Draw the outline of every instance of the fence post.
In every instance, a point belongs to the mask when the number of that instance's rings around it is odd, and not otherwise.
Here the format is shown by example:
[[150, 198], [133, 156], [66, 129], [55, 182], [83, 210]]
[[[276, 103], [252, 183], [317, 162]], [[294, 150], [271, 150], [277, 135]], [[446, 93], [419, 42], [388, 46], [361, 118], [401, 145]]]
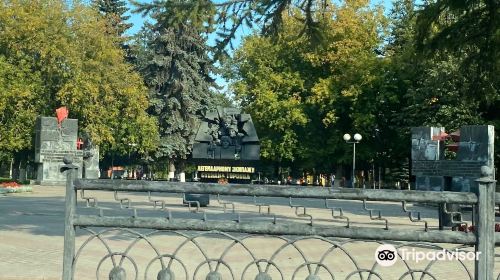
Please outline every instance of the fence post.
[[77, 166], [72, 164], [72, 160], [69, 156], [65, 156], [63, 162], [64, 160], [65, 165], [61, 168], [61, 172], [66, 173], [66, 188], [65, 211], [65, 229], [64, 242], [63, 265], [63, 271], [62, 280], [69, 280], [73, 279], [73, 260], [75, 252], [75, 228], [73, 224], [73, 217], [75, 212], [76, 204], [76, 197], [73, 183], [75, 172], [78, 168]]
[[476, 208], [477, 213], [476, 218], [476, 224], [477, 228], [476, 235], [477, 240], [475, 249], [479, 256], [475, 262], [475, 280], [489, 280], [493, 279], [494, 263], [495, 233], [495, 181], [492, 175], [492, 171], [488, 166], [483, 166], [481, 169], [482, 177], [476, 181], [478, 184], [478, 202]]

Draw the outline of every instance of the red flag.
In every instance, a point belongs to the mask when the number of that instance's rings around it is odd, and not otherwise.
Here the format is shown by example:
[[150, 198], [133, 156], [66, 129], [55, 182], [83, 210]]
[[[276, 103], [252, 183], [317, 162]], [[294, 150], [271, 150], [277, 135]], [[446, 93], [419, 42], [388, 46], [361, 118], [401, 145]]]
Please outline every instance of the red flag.
[[68, 109], [65, 107], [61, 107], [57, 109], [56, 110], [56, 114], [59, 126], [62, 122], [62, 121], [68, 117], [69, 113]]

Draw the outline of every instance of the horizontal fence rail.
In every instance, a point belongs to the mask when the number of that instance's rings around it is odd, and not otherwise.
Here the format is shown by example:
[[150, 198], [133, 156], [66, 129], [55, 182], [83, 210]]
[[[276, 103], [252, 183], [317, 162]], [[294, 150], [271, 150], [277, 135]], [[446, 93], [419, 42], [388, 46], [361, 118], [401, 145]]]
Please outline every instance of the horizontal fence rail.
[[336, 226], [330, 226], [318, 225], [312, 226], [305, 224], [286, 222], [273, 223], [267, 222], [251, 222], [221, 221], [213, 220], [207, 221], [191, 219], [175, 219], [169, 220], [164, 218], [119, 217], [102, 217], [86, 215], [76, 215], [74, 221], [75, 226], [91, 227], [89, 226], [121, 228], [140, 228], [164, 230], [214, 231], [270, 235], [289, 235], [332, 237], [358, 239], [383, 240], [423, 242], [462, 244], [470, 245], [476, 243], [476, 235], [457, 231], [431, 231], [427, 232], [423, 231], [397, 230], [398, 229], [388, 230], [374, 228], [360, 227], [347, 228]]
[[404, 201], [411, 202], [434, 203], [476, 204], [478, 200], [476, 195], [472, 193], [452, 192], [417, 191], [399, 190], [389, 190], [353, 189], [342, 189], [322, 187], [294, 187], [274, 185], [264, 185], [222, 184], [188, 182], [186, 183], [162, 181], [138, 181], [116, 180], [75, 180], [75, 188], [78, 190], [97, 190], [139, 192], [193, 193], [219, 195], [252, 196], [283, 197], [302, 198], [333, 199], [386, 201], [399, 202]]

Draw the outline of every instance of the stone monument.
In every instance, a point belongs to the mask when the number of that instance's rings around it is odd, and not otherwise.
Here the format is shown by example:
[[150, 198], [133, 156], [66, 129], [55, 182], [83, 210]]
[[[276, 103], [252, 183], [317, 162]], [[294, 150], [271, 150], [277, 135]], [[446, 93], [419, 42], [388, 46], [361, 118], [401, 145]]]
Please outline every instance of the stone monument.
[[[218, 107], [216, 110], [207, 112], [201, 122], [196, 135], [192, 153], [192, 157], [197, 166], [195, 181], [207, 182], [223, 184], [228, 183], [250, 183], [255, 171], [254, 163], [260, 159], [260, 145], [258, 137], [250, 115], [243, 113], [238, 109]], [[198, 201], [201, 206], [205, 206], [209, 204], [209, 195], [203, 194], [194, 194], [188, 193], [185, 195], [186, 203], [191, 203], [187, 201]]]
[[[447, 146], [445, 140], [450, 136], [444, 132], [444, 127], [422, 127], [412, 128], [412, 173], [416, 178], [416, 190], [422, 190], [467, 192], [477, 192], [478, 184], [475, 180], [482, 176], [481, 167], [486, 166], [494, 171], [494, 127], [489, 125], [472, 125], [461, 127], [460, 131], [451, 134], [458, 143]], [[439, 214], [439, 226], [441, 230], [445, 226], [455, 226], [460, 225], [461, 218], [460, 205], [454, 204], [441, 204]], [[445, 148], [453, 148], [456, 152], [456, 159], [450, 160], [446, 160], [444, 156]], [[492, 177], [496, 176], [493, 171]]]
[[259, 160], [260, 156], [260, 146], [258, 137], [250, 115], [242, 113], [239, 109], [218, 107], [217, 110], [211, 111], [207, 113], [201, 123], [196, 135], [192, 155], [196, 159], [247, 160]]
[[44, 185], [64, 185], [66, 181], [65, 175], [60, 172], [60, 168], [63, 164], [63, 158], [67, 155], [73, 158], [73, 164], [77, 165], [79, 171], [77, 176], [82, 179], [82, 177], [95, 179], [99, 177], [98, 159], [99, 160], [98, 148], [91, 145], [90, 139], [87, 139], [87, 145], [78, 138], [78, 120], [67, 118], [69, 112], [63, 107], [56, 110], [58, 117], [45, 117], [39, 116], [36, 121], [35, 154], [35, 161], [37, 164], [37, 176], [36, 183]]
[[82, 146], [83, 154], [82, 178], [93, 179], [98, 179], [100, 174], [99, 169], [99, 147], [93, 144], [90, 137], [85, 133], [82, 138], [83, 142]]
[[443, 127], [422, 127], [412, 128], [412, 173], [416, 178], [416, 190], [455, 191], [464, 192], [475, 191], [477, 184], [475, 180], [481, 177], [481, 166], [487, 166], [494, 171], [494, 127], [490, 125], [471, 125], [461, 127], [459, 137], [458, 148], [456, 159], [452, 160], [446, 160], [443, 155], [446, 148], [444, 139], [448, 136], [445, 132]]

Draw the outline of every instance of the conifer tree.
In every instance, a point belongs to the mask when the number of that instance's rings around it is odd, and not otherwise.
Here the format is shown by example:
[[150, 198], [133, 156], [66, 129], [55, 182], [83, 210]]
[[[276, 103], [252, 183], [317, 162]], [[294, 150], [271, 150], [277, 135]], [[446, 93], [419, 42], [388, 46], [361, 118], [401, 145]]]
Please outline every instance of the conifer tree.
[[190, 154], [199, 119], [209, 107], [213, 105], [215, 98], [213, 90], [215, 83], [210, 75], [213, 70], [212, 62], [208, 55], [208, 48], [202, 32], [188, 23], [181, 23], [171, 26], [162, 19], [162, 13], [155, 13], [153, 17], [157, 22], [149, 27], [151, 32], [145, 32], [147, 36], [146, 50], [142, 54], [148, 57], [139, 59], [144, 62], [141, 71], [145, 79], [146, 84], [150, 90], [150, 99], [151, 103], [150, 114], [156, 116], [159, 124], [160, 138], [160, 144], [155, 156], [156, 159], [167, 159], [171, 163], [175, 161], [180, 164]]
[[122, 0], [96, 0], [95, 5], [102, 16], [103, 15], [107, 20], [109, 25], [109, 30], [113, 30], [118, 37], [122, 37], [127, 29], [128, 29], [133, 25], [125, 22], [131, 17], [124, 14], [129, 10], [126, 6], [126, 2]]
[[136, 59], [131, 49], [130, 44], [126, 41], [129, 41], [129, 37], [124, 34], [133, 24], [125, 22], [131, 17], [124, 14], [128, 13], [128, 9], [126, 6], [126, 2], [122, 0], [95, 0], [94, 4], [98, 12], [103, 16], [107, 23], [106, 30], [107, 34], [113, 37], [117, 40], [117, 44], [123, 51], [125, 60], [130, 63], [134, 63]]

